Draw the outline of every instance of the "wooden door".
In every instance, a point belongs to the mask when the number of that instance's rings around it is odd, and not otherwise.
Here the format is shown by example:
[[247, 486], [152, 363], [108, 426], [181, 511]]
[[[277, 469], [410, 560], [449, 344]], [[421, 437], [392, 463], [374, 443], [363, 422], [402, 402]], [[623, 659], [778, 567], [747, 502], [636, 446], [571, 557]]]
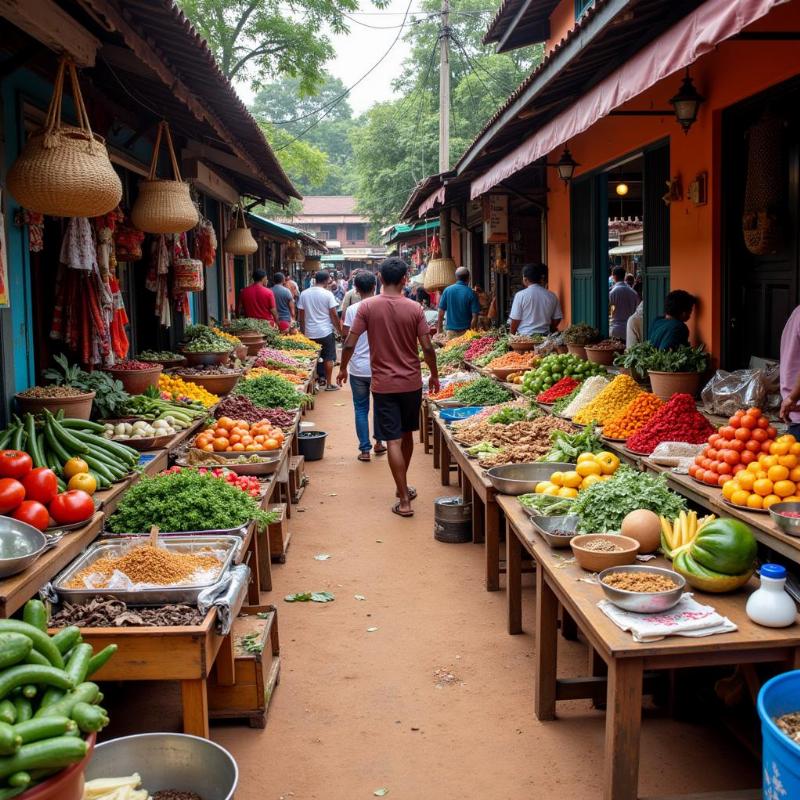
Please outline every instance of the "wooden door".
[[665, 299], [670, 290], [670, 227], [669, 206], [664, 203], [663, 198], [670, 175], [670, 156], [668, 143], [662, 143], [645, 151], [644, 156], [643, 185], [643, 221], [644, 235], [642, 276], [645, 336], [652, 321], [663, 313]]
[[[727, 110], [723, 116], [723, 164], [727, 165], [722, 174], [723, 220], [722, 252], [723, 258], [723, 343], [722, 364], [729, 369], [748, 367], [751, 356], [778, 359], [781, 333], [786, 320], [800, 300], [800, 255], [798, 219], [800, 212], [800, 81], [794, 80], [752, 98]], [[782, 233], [777, 252], [756, 256], [745, 247], [742, 228], [748, 154], [748, 131], [766, 109], [786, 120], [781, 151], [783, 184], [780, 217]]]

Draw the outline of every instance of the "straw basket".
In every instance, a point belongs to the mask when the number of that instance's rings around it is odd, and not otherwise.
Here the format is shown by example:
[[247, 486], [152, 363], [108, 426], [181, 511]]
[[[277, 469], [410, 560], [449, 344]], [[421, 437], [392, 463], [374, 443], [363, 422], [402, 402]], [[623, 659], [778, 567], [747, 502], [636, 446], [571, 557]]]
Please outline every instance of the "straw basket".
[[[152, 157], [148, 179], [139, 182], [139, 193], [131, 213], [131, 221], [140, 230], [150, 233], [182, 233], [196, 226], [199, 220], [198, 212], [191, 198], [189, 183], [182, 181], [174, 151], [168, 124], [163, 120], [159, 126]], [[165, 137], [174, 175], [174, 180], [160, 179], [156, 177], [158, 158], [162, 135]]]
[[[80, 89], [74, 64], [63, 57], [59, 63], [53, 92], [44, 127], [31, 135], [21, 153], [8, 172], [7, 187], [20, 205], [29, 210], [52, 216], [79, 217], [92, 217], [106, 214], [118, 205], [122, 197], [122, 187], [119, 177], [110, 162], [104, 139], [92, 132]], [[68, 68], [78, 126], [61, 125], [61, 113], [64, 77]]]
[[303, 263], [302, 267], [302, 271], [312, 273], [318, 271], [321, 267], [321, 261], [317, 259], [306, 258]]
[[435, 258], [430, 261], [425, 271], [424, 278], [424, 289], [427, 291], [438, 291], [450, 285], [455, 283], [455, 274], [456, 266], [454, 260], [450, 258]]
[[255, 253], [258, 249], [258, 245], [246, 223], [241, 206], [237, 206], [234, 215], [234, 225], [229, 232], [224, 243], [224, 250], [228, 253], [237, 256], [246, 256]]

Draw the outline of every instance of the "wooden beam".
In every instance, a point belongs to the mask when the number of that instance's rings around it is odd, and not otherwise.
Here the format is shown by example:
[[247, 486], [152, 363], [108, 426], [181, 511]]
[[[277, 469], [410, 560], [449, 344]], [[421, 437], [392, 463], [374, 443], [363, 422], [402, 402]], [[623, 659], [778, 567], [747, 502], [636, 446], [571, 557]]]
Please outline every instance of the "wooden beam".
[[56, 53], [67, 54], [72, 57], [77, 65], [84, 67], [94, 67], [96, 54], [101, 42], [51, 0], [0, 0], [0, 14], [21, 29]]
[[164, 84], [169, 88], [171, 93], [185, 105], [196, 119], [208, 123], [231, 148], [241, 160], [251, 168], [252, 174], [271, 187], [279, 198], [288, 202], [288, 198], [260, 168], [256, 162], [238, 143], [219, 117], [178, 78], [177, 74], [169, 65], [168, 60], [135, 29], [129, 19], [130, 13], [125, 11], [121, 13], [107, 0], [78, 0], [79, 5], [103, 17], [112, 28], [122, 36], [125, 43], [135, 54], [143, 64], [153, 71]]

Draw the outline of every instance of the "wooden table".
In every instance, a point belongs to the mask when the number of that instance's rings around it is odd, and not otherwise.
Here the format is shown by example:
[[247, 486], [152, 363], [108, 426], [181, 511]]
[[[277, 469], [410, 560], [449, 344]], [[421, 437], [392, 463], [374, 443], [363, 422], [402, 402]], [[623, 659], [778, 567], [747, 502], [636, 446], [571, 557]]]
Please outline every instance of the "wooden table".
[[485, 543], [485, 582], [487, 591], [497, 591], [500, 587], [500, 574], [505, 571], [500, 564], [500, 538], [503, 523], [499, 508], [496, 502], [496, 491], [475, 460], [469, 459], [465, 452], [453, 438], [447, 427], [437, 414], [433, 414], [434, 466], [438, 455], [438, 460], [442, 485], [450, 485], [450, 466], [451, 458], [458, 465], [464, 499], [472, 503], [472, 517], [473, 543]]
[[[739, 626], [736, 632], [701, 638], [671, 637], [652, 643], [635, 643], [630, 634], [619, 629], [596, 605], [603, 596], [600, 587], [578, 580], [588, 574], [574, 563], [565, 563], [571, 552], [551, 549], [536, 533], [516, 498], [500, 495], [497, 502], [508, 520], [507, 550], [509, 622], [509, 633], [521, 632], [521, 546], [536, 560], [536, 637], [534, 710], [539, 720], [555, 720], [557, 701], [584, 698], [607, 699], [603, 790], [603, 800], [635, 800], [638, 796], [638, 779], [643, 681], [645, 671], [772, 662], [781, 664], [787, 669], [800, 668], [800, 623], [784, 629], [763, 628], [750, 622], [745, 613], [746, 596], [758, 586], [755, 579], [742, 591], [729, 595], [710, 595], [694, 592], [699, 601], [708, 603]], [[557, 668], [557, 618], [559, 603], [576, 622], [588, 644], [607, 666], [608, 676], [559, 680]], [[669, 566], [662, 558], [653, 564]]]

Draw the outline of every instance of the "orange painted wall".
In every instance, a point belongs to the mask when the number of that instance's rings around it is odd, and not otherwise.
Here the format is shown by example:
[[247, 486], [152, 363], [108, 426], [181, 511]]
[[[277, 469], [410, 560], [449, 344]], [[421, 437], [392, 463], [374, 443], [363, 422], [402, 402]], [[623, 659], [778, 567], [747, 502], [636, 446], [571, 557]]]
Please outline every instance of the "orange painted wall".
[[550, 16], [550, 36], [545, 44], [545, 50], [548, 54], [567, 34], [575, 25], [575, 0], [561, 0]]
[[[709, 203], [696, 208], [687, 198], [671, 205], [671, 287], [688, 290], [700, 298], [700, 304], [690, 324], [695, 341], [704, 343], [712, 353], [719, 353], [721, 337], [720, 232], [720, 173], [721, 112], [728, 106], [799, 74], [800, 62], [797, 42], [757, 42], [731, 41], [721, 44], [717, 49], [694, 64], [690, 70], [696, 86], [705, 99], [698, 120], [686, 136], [672, 117], [606, 117], [568, 144], [579, 165], [576, 175], [589, 172], [647, 145], [668, 137], [670, 145], [671, 176], [680, 175], [685, 196], [689, 185], [698, 173], [707, 170], [709, 177]], [[559, 294], [567, 319], [571, 308], [570, 286], [569, 193], [552, 170], [548, 170], [548, 261], [550, 268], [550, 288]], [[669, 108], [668, 101], [678, 88], [681, 76], [677, 74], [664, 80], [626, 105], [625, 109]], [[800, 2], [780, 7], [750, 30], [800, 30]], [[549, 154], [547, 161], [557, 161], [561, 149]]]

